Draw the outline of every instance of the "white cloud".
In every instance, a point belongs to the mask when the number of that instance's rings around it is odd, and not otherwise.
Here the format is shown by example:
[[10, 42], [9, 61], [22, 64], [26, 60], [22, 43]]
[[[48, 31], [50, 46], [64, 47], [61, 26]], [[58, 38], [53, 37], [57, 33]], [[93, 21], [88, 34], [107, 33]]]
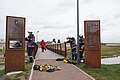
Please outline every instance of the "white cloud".
[[116, 13], [118, 14], [114, 14], [113, 17], [114, 21], [116, 19], [120, 19], [120, 13]]
[[[76, 36], [76, 27], [77, 27], [76, 23], [77, 17], [76, 8], [77, 0], [0, 0], [0, 29], [2, 29], [2, 31], [0, 33], [0, 37], [5, 37], [6, 16], [8, 15], [11, 16], [16, 16], [25, 17], [26, 19], [26, 31], [30, 30], [34, 30], [33, 31], [36, 36], [36, 31], [40, 30], [39, 35], [39, 39], [43, 38], [43, 39], [47, 40], [51, 40], [54, 38], [59, 38], [63, 40], [68, 36]], [[79, 0], [80, 4], [79, 3], [80, 11], [80, 34], [84, 34], [84, 20], [92, 20], [96, 19], [101, 21], [101, 33], [102, 39], [101, 37], [102, 42], [120, 42], [119, 32], [120, 28], [119, 29], [120, 15], [120, 8], [119, 3], [120, 5], [120, 0]], [[27, 36], [27, 33], [26, 34]]]

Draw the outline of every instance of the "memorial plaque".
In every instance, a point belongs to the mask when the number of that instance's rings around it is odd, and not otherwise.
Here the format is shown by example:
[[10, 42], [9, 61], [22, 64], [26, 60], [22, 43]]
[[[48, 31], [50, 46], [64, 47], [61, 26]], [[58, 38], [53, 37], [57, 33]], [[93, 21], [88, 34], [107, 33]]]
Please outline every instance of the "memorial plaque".
[[25, 18], [20, 17], [8, 16], [6, 18], [6, 48], [5, 55], [6, 53], [5, 58], [5, 70], [6, 72], [10, 72], [14, 71], [23, 70], [24, 68], [24, 62], [25, 46]]
[[90, 21], [86, 21], [84, 22], [85, 32], [84, 30], [85, 34], [85, 63], [87, 67], [91, 67], [100, 68], [101, 66], [101, 61], [100, 54], [101, 50], [100, 52], [101, 48], [100, 35], [100, 21], [98, 20], [88, 20]]
[[7, 24], [8, 25], [7, 29], [8, 27], [7, 31], [7, 35], [8, 43], [9, 43], [7, 49], [16, 48], [23, 49], [24, 33], [24, 19], [15, 17], [7, 17], [7, 21], [8, 19]]
[[99, 38], [100, 34], [100, 22], [98, 21], [88, 21], [90, 22], [85, 22], [85, 27], [86, 25], [85, 29], [86, 33], [86, 41], [87, 39], [86, 44], [86, 50], [99, 50], [100, 48], [100, 36]]

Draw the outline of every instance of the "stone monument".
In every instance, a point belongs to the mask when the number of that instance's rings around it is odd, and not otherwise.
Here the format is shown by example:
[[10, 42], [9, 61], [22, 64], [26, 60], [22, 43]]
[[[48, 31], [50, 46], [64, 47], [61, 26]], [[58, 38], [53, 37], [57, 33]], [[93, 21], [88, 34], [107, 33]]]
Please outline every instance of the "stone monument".
[[86, 67], [95, 68], [101, 68], [101, 47], [100, 32], [100, 20], [87, 20], [89, 21], [84, 21], [84, 27], [85, 41], [85, 65]]
[[5, 57], [5, 72], [9, 72], [20, 71], [24, 69], [25, 55], [25, 18], [21, 17], [7, 16], [6, 17], [6, 42]]

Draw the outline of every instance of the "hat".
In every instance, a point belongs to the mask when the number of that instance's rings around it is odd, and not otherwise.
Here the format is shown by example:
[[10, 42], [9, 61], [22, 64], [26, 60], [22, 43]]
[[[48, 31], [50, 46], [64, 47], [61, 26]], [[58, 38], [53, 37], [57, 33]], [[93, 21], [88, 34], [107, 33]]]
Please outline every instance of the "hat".
[[83, 38], [83, 35], [79, 35], [80, 38]]
[[30, 31], [28, 31], [28, 33], [33, 33]]

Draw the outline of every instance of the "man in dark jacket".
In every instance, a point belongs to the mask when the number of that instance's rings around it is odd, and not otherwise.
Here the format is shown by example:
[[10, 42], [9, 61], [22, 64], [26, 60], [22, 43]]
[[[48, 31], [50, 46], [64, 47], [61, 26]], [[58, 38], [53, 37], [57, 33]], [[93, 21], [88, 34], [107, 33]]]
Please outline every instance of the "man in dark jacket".
[[29, 32], [28, 31], [29, 35], [26, 39], [27, 43], [27, 51], [29, 58], [30, 62], [33, 62], [32, 54], [34, 46], [35, 40], [35, 36], [31, 33], [33, 32]]
[[79, 42], [80, 50], [80, 61], [83, 60], [84, 60], [83, 54], [84, 52], [84, 39], [82, 34], [79, 38]]
[[72, 60], [77, 60], [77, 59], [76, 46], [76, 41], [74, 37], [70, 37], [66, 38], [68, 39], [67, 43], [70, 43], [71, 51], [72, 57], [71, 55]]
[[34, 43], [34, 47], [33, 51], [32, 55], [33, 53], [33, 58], [35, 59], [38, 48], [38, 44]]

